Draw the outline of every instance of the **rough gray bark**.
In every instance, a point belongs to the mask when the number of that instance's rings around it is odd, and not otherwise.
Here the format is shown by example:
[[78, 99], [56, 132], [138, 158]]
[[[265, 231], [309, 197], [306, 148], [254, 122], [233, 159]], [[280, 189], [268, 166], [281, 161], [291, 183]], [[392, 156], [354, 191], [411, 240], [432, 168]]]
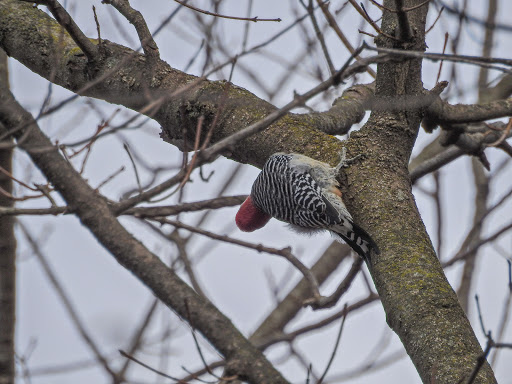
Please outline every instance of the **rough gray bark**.
[[[411, 183], [408, 170], [408, 162], [419, 128], [422, 117], [421, 109], [402, 112], [373, 111], [365, 128], [353, 135], [378, 151], [378, 156], [370, 157], [363, 166], [379, 170], [379, 177], [369, 180], [361, 175], [348, 176], [351, 187], [349, 191], [350, 197], [362, 195], [362, 199], [354, 199], [355, 211], [366, 213], [377, 230], [375, 237], [382, 251], [382, 255], [372, 261], [371, 273], [387, 315], [387, 322], [400, 338], [417, 369], [424, 383], [455, 383], [469, 375], [482, 351], [466, 316], [459, 304], [455, 293], [447, 281], [428, 235], [422, 222], [411, 191]], [[398, 63], [385, 63], [378, 66], [376, 89], [376, 96], [392, 98], [403, 95], [419, 95], [423, 89], [421, 78], [421, 60], [413, 59]], [[409, 40], [401, 43], [382, 37], [376, 42], [380, 46], [424, 51], [425, 47], [424, 35], [427, 6], [407, 13], [409, 24], [404, 23], [396, 13], [385, 12], [381, 27], [386, 34], [405, 39], [404, 29], [410, 28], [413, 34]], [[490, 366], [486, 363], [475, 382], [491, 383], [496, 381]], [[401, 2], [385, 1], [384, 5], [395, 10]], [[404, 1], [402, 6], [409, 7], [422, 3], [421, 1]], [[361, 205], [362, 201], [373, 201], [370, 205]]]

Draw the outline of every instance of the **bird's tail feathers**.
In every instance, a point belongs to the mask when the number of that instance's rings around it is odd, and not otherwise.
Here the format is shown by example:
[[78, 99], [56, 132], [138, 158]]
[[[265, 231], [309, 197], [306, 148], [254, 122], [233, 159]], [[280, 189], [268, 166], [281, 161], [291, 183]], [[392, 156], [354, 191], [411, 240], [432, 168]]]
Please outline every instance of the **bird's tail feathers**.
[[353, 223], [352, 223], [352, 230], [351, 230], [345, 226], [341, 226], [334, 229], [334, 234], [338, 236], [343, 240], [357, 253], [364, 259], [368, 265], [370, 261], [370, 251], [373, 250], [375, 254], [380, 254], [380, 251], [378, 247], [367, 232], [360, 227]]

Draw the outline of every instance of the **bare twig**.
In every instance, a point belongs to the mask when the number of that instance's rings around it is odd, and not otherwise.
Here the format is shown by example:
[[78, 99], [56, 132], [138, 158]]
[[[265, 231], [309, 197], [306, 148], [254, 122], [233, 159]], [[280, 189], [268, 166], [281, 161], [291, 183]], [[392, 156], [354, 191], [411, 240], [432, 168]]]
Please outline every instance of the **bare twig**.
[[[354, 57], [356, 50], [349, 41], [341, 30], [336, 21], [336, 20], [329, 10], [327, 3], [321, 0], [317, 0], [317, 3], [321, 9], [329, 25], [334, 31], [345, 46], [348, 50]], [[376, 74], [371, 68], [367, 67], [366, 70], [373, 78], [376, 78]], [[362, 60], [359, 56], [359, 51], [355, 56], [357, 60]]]
[[350, 3], [359, 14], [370, 24], [377, 33], [391, 39], [395, 41], [400, 40], [395, 37], [385, 33], [381, 30], [378, 26], [370, 17], [364, 8], [364, 7], [361, 3], [361, 7], [355, 0], [348, 0]]
[[207, 298], [207, 296], [201, 287], [195, 273], [187, 251], [186, 244], [186, 240], [181, 236], [177, 230], [174, 230], [168, 237], [175, 243], [178, 249], [179, 256], [184, 266], [185, 271], [188, 276], [192, 286], [197, 293], [203, 297]]
[[27, 228], [21, 223], [19, 223], [20, 228], [29, 243], [32, 250], [37, 257], [44, 271], [62, 302], [67, 312], [82, 338], [93, 353], [95, 355], [96, 359], [104, 369], [112, 378], [115, 382], [117, 378], [117, 374], [113, 371], [108, 362], [102, 354], [99, 348], [87, 331], [85, 325], [79, 317], [78, 313], [72, 304], [64, 289], [61, 285], [51, 267], [39, 247], [36, 241], [29, 232]]
[[347, 305], [346, 303], [343, 309], [344, 313], [344, 315], [336, 338], [336, 342], [332, 353], [328, 363], [322, 375], [318, 381], [317, 380], [317, 384], [322, 384], [323, 380], [324, 380], [333, 361], [337, 351], [341, 337], [342, 332], [347, 315]]
[[0, 172], [2, 173], [9, 178], [14, 181], [26, 188], [32, 191], [36, 191], [35, 192], [39, 190], [38, 188], [32, 187], [20, 180], [15, 177], [14, 176], [13, 174], [4, 168], [0, 165]]
[[263, 349], [280, 342], [287, 341], [289, 342], [294, 340], [299, 336], [317, 329], [319, 329], [339, 319], [349, 313], [356, 310], [360, 309], [373, 302], [379, 300], [379, 296], [375, 293], [370, 293], [367, 297], [347, 306], [347, 308], [337, 312], [315, 323], [307, 325], [288, 333], [279, 333], [271, 336], [258, 342], [258, 348]]
[[442, 13], [444, 9], [444, 7], [442, 7], [439, 12], [436, 18], [433, 23], [430, 27], [426, 29], [425, 34], [427, 34], [433, 29], [440, 18]]
[[486, 361], [487, 357], [492, 349], [493, 348], [508, 348], [512, 349], [512, 343], [496, 343], [492, 337], [491, 331], [487, 331], [483, 323], [483, 318], [480, 306], [479, 304], [478, 295], [475, 295], [475, 297], [478, 313], [480, 324], [483, 332], [487, 339], [486, 347], [482, 354], [477, 357], [476, 363], [474, 368], [465, 384], [472, 384], [475, 380], [480, 370]]
[[142, 191], [142, 189], [139, 174], [134, 160], [129, 148], [128, 144], [125, 142], [124, 144], [123, 142], [123, 147], [126, 152], [127, 153], [133, 168], [137, 184], [139, 192], [140, 194]]
[[192, 232], [200, 234], [213, 239], [253, 249], [259, 252], [263, 252], [283, 257], [293, 264], [304, 276], [310, 284], [312, 292], [314, 298], [320, 299], [321, 297], [317, 280], [310, 270], [298, 259], [291, 253], [291, 249], [288, 247], [280, 250], [275, 248], [268, 247], [261, 244], [255, 244], [233, 238], [223, 235], [218, 235], [214, 233], [176, 221], [163, 218], [153, 218], [152, 220], [156, 221], [162, 224], [169, 224], [178, 228], [182, 228]]
[[179, 379], [157, 370], [154, 368], [146, 364], [125, 352], [119, 349], [119, 353], [124, 357], [133, 361], [139, 365], [159, 375], [160, 376], [170, 379], [177, 382], [177, 384], [185, 384], [189, 383]]
[[492, 147], [496, 147], [500, 146], [509, 135], [512, 127], [512, 118], [511, 118], [503, 131], [502, 135], [496, 141], [489, 144], [486, 145]]
[[197, 12], [203, 13], [204, 14], [221, 18], [224, 18], [236, 20], [240, 20], [256, 22], [261, 21], [269, 21], [278, 22], [282, 21], [280, 18], [268, 19], [256, 17], [249, 18], [245, 17], [228, 16], [203, 10], [193, 6], [189, 5], [184, 1], [177, 0], [173, 0], [180, 4], [184, 6]]
[[311, 304], [313, 308], [329, 308], [333, 306], [338, 302], [342, 295], [346, 292], [361, 269], [363, 263], [363, 259], [361, 257], [357, 257], [354, 261], [349, 271], [344, 279], [339, 285], [333, 294], [327, 297], [323, 297], [320, 299], [314, 299], [306, 300], [306, 304]]
[[[409, 12], [419, 8], [429, 3], [432, 0], [425, 0], [424, 2], [412, 7], [405, 7], [400, 10], [403, 12]], [[388, 7], [386, 7], [380, 4], [376, 1], [374, 0], [370, 0], [372, 3], [382, 10], [385, 10], [389, 12], [396, 13], [400, 12], [399, 10], [395, 10]]]
[[124, 166], [121, 166], [118, 170], [114, 172], [98, 185], [95, 189], [97, 191], [102, 187], [112, 180], [117, 176], [126, 170]]
[[[156, 312], [159, 300], [155, 298], [152, 303], [149, 309], [146, 313], [141, 323], [138, 328], [135, 332], [130, 343], [130, 346], [128, 354], [133, 356], [139, 348], [141, 344], [142, 338]], [[129, 362], [133, 360], [127, 359], [119, 371], [118, 372], [118, 377], [120, 378], [120, 382], [122, 382], [126, 374], [126, 372], [129, 366]]]
[[101, 47], [102, 43], [101, 34], [101, 30], [97, 15], [95, 6], [93, 4], [92, 8], [95, 22], [98, 36], [98, 46]]
[[487, 335], [487, 332], [483, 322], [483, 318], [480, 304], [478, 295], [475, 295], [475, 301], [477, 308], [478, 317], [482, 332], [485, 335]]
[[216, 209], [225, 207], [229, 207], [241, 204], [247, 197], [247, 195], [236, 195], [234, 196], [224, 196], [207, 200], [200, 201], [168, 206], [142, 207], [134, 207], [122, 213], [126, 215], [132, 215], [143, 218], [150, 217], [176, 215], [183, 212], [187, 212], [198, 211], [208, 209]]
[[[439, 81], [441, 75], [443, 64], [443, 60], [441, 60], [440, 63], [438, 72], [436, 80], [436, 84], [440, 82]], [[445, 33], [445, 38], [443, 47], [442, 54], [445, 54], [447, 44], [449, 35], [448, 33], [449, 32]]]
[[28, 2], [46, 5], [59, 24], [63, 26], [78, 46], [88, 58], [89, 62], [93, 62], [97, 59], [98, 53], [98, 47], [90, 41], [90, 40], [80, 29], [69, 14], [60, 4], [57, 0], [21, 0]]
[[471, 247], [465, 251], [459, 251], [456, 255], [446, 262], [443, 263], [443, 267], [448, 267], [461, 260], [462, 260], [472, 253], [474, 252], [482, 246], [488, 243], [493, 241], [511, 229], [512, 229], [512, 223], [509, 223], [498, 230], [493, 234], [485, 238], [484, 238], [477, 242]]
[[135, 28], [145, 55], [149, 57], [159, 58], [159, 52], [158, 47], [141, 13], [131, 7], [129, 2], [126, 0], [104, 0], [101, 2], [111, 5], [117, 9]]
[[40, 198], [44, 196], [44, 194], [32, 195], [27, 195], [19, 197], [12, 195], [12, 194], [1, 187], [0, 188], [0, 194], [14, 201], [24, 201], [32, 199]]
[[483, 66], [504, 72], [509, 72], [512, 70], [493, 65], [494, 64], [501, 64], [507, 66], [512, 67], [512, 59], [498, 58], [487, 58], [479, 56], [457, 55], [433, 53], [428, 53], [420, 51], [408, 51], [390, 48], [373, 47], [363, 43], [364, 48], [373, 51], [392, 54], [394, 55], [406, 57], [423, 58], [433, 61], [443, 60], [448, 61], [465, 63], [474, 65]]
[[[510, 270], [511, 263], [510, 260], [507, 260], [509, 268], [509, 291], [503, 305], [502, 313], [499, 324], [496, 338], [497, 342], [501, 342], [505, 334], [507, 327], [509, 324], [509, 317], [511, 313], [510, 309], [512, 304], [512, 280], [510, 276], [511, 273]], [[497, 361], [499, 349], [496, 349], [493, 354], [490, 360], [490, 364], [494, 367]]]
[[323, 34], [318, 25], [314, 11], [313, 4], [313, 0], [309, 0], [307, 8], [308, 13], [310, 16], [316, 35], [320, 44], [330, 72], [331, 77], [335, 73], [335, 69], [331, 58], [327, 48]]

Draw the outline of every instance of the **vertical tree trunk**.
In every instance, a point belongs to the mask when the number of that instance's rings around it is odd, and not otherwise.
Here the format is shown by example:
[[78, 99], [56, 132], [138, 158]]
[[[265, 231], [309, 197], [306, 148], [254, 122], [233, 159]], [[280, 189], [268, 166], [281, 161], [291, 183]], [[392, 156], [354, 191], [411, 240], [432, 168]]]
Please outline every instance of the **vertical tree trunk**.
[[[14, 232], [14, 216], [5, 216], [0, 218], [0, 335], [0, 384], [14, 384], [15, 379], [14, 358], [15, 303], [15, 288], [16, 282], [15, 265], [16, 243]], [[12, 172], [12, 149], [0, 149], [0, 166], [9, 172]], [[0, 49], [0, 83], [8, 84], [8, 79], [7, 56], [4, 51]], [[0, 172], [0, 187], [5, 191], [12, 194], [12, 180], [2, 172]], [[0, 207], [9, 207], [13, 205], [14, 201], [0, 192]], [[12, 142], [11, 140], [0, 142], [4, 144]]]

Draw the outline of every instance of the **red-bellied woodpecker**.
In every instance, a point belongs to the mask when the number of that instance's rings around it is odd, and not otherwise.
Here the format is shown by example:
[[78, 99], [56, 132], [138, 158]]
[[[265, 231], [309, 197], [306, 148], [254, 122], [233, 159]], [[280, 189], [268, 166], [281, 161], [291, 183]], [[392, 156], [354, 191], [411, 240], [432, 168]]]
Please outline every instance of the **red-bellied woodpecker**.
[[341, 155], [341, 160], [337, 167], [331, 167], [327, 164], [310, 158], [304, 155], [277, 153], [269, 158], [254, 183], [250, 195], [241, 206], [236, 216], [236, 224], [242, 231], [251, 232], [264, 226], [273, 217], [281, 221], [287, 222], [300, 231], [328, 230], [338, 238], [342, 239], [353, 249], [368, 262], [371, 248], [376, 254], [380, 253], [378, 248], [367, 232], [354, 223], [351, 215], [346, 208], [341, 198], [341, 194], [336, 176], [341, 168], [347, 166], [351, 160], [345, 160], [345, 149]]

